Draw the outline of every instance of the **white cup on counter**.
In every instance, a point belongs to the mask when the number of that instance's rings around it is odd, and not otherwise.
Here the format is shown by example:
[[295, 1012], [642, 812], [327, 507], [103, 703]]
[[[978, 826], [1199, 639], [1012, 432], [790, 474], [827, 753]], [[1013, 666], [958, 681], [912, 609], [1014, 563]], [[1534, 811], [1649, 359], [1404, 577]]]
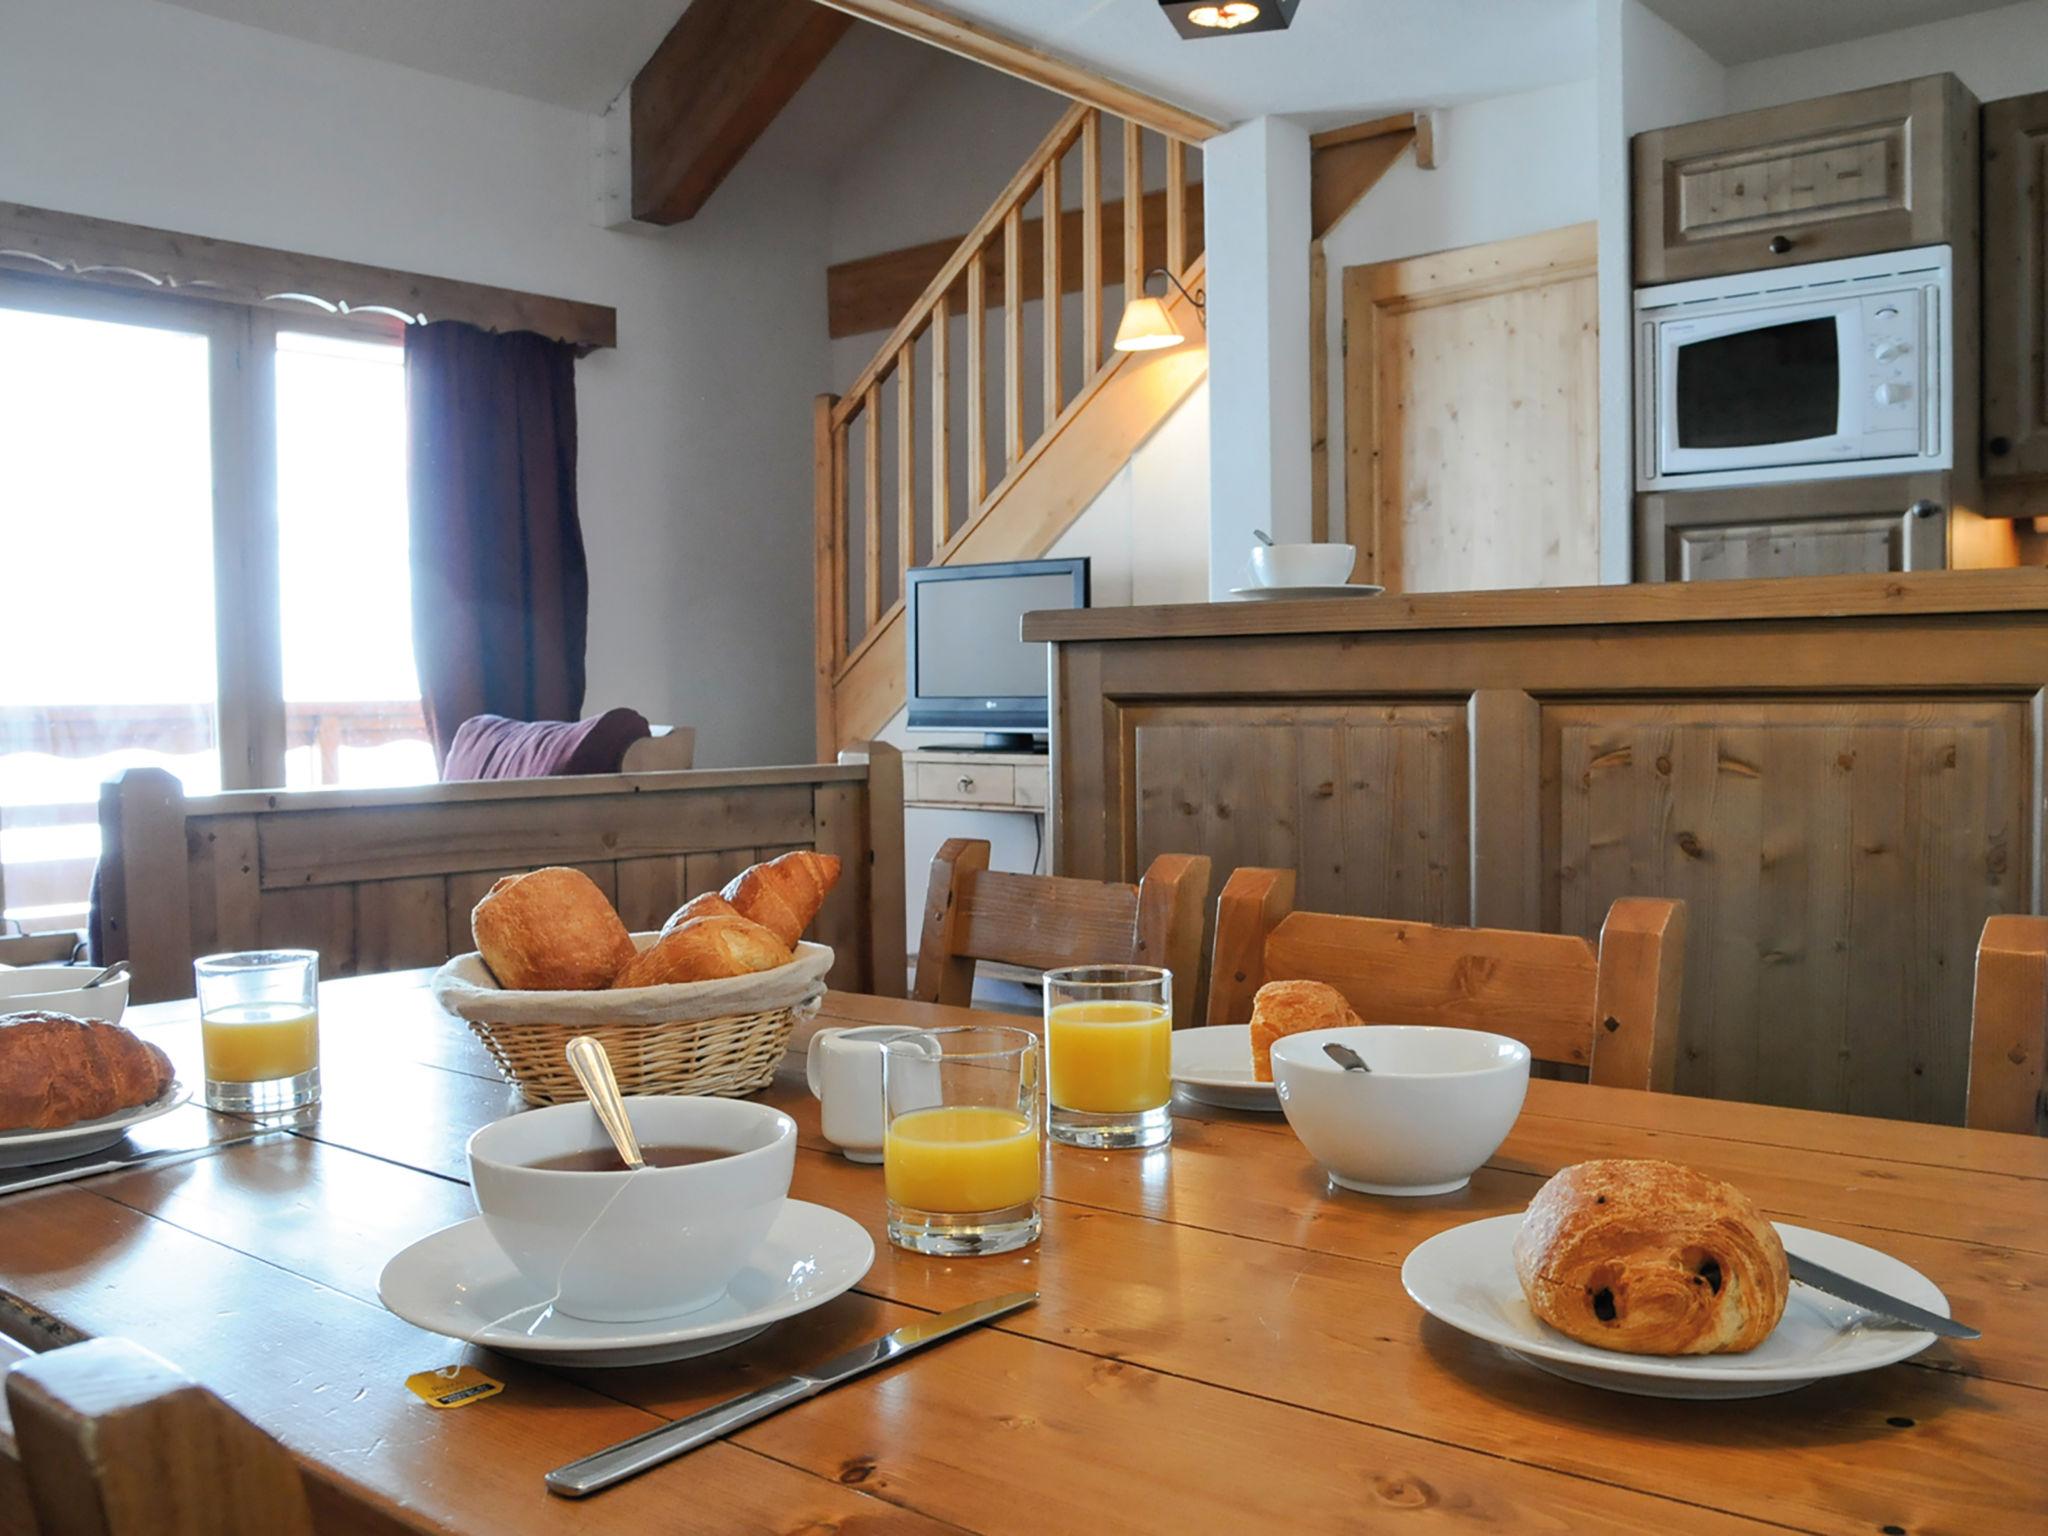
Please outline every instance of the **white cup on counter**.
[[812, 1037], [807, 1048], [806, 1072], [809, 1089], [821, 1103], [822, 1132], [850, 1161], [879, 1164], [883, 1158], [885, 1120], [882, 1075], [883, 1047], [891, 1040], [922, 1033], [916, 1029], [888, 1026], [819, 1029]]
[[1355, 547], [1349, 544], [1313, 543], [1254, 545], [1251, 554], [1252, 573], [1260, 586], [1270, 588], [1343, 585], [1350, 580], [1356, 557]]

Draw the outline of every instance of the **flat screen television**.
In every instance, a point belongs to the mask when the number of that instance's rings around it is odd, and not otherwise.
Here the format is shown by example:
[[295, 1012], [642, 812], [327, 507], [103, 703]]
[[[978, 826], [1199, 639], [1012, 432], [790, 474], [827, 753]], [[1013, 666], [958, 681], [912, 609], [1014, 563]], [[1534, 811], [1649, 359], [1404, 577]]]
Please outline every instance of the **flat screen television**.
[[1087, 558], [916, 568], [907, 572], [908, 727], [924, 731], [982, 731], [985, 751], [1033, 751], [1036, 736], [1049, 731], [1049, 661], [1047, 644], [1021, 640], [1022, 615], [1035, 610], [1088, 607], [1090, 598], [1090, 566]]

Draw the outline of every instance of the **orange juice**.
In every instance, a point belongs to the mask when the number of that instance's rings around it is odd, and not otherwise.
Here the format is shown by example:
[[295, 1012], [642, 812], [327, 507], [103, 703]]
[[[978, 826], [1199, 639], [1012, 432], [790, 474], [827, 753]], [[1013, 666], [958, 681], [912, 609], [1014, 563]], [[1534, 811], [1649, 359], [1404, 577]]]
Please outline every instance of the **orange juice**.
[[1159, 1108], [1171, 1099], [1171, 1019], [1168, 1012], [1152, 1002], [1085, 1001], [1054, 1005], [1049, 1011], [1046, 1034], [1051, 1102], [1060, 1108], [1098, 1114], [1138, 1113]]
[[1040, 1195], [1042, 1176], [1041, 1140], [1037, 1130], [1020, 1112], [995, 1107], [955, 1106], [912, 1111], [895, 1118], [887, 1127], [884, 1159], [887, 1196], [895, 1205], [933, 1213], [969, 1213], [999, 1211], [1035, 1200]]
[[247, 1083], [297, 1076], [318, 1066], [317, 1010], [296, 1002], [256, 1003], [226, 1005], [202, 1017], [204, 1069], [209, 1081]]

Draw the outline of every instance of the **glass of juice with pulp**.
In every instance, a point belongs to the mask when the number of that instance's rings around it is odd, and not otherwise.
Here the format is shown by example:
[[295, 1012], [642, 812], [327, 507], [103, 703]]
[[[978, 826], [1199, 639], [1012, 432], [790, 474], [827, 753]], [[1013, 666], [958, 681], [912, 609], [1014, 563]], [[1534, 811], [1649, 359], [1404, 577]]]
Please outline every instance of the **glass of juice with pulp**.
[[285, 1113], [318, 1102], [320, 1085], [317, 1016], [318, 954], [310, 950], [274, 950], [223, 954], [200, 958], [194, 966], [201, 1021], [206, 1103], [211, 1109], [259, 1114]]
[[1042, 1168], [1040, 1047], [1030, 1030], [1005, 1026], [974, 1026], [912, 1033], [887, 1041], [883, 1047], [884, 1167], [891, 1241], [913, 1251], [954, 1256], [992, 1255], [1025, 1246], [1039, 1237]]
[[1094, 1148], [1147, 1148], [1171, 1140], [1171, 974], [1163, 968], [1097, 965], [1048, 971], [1042, 981], [1049, 1070], [1048, 1134], [1059, 1143]]

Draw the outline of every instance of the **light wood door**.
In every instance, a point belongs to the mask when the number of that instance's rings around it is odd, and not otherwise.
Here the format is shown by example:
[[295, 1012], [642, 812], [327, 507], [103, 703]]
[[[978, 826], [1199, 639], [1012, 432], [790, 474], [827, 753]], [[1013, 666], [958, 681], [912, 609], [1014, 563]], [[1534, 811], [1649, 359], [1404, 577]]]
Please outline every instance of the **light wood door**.
[[1648, 493], [1637, 498], [1637, 577], [1651, 582], [1858, 574], [1942, 569], [1949, 562], [1950, 484], [1946, 474], [1928, 474], [1715, 490]]
[[1976, 103], [1953, 75], [1937, 75], [1652, 131], [1634, 139], [1635, 281], [1648, 285], [1963, 240], [1976, 226]]
[[1345, 278], [1347, 529], [1361, 551], [1361, 577], [1404, 592], [1567, 585], [1598, 582], [1598, 342], [1595, 225], [1589, 224], [1418, 258], [1347, 269]]
[[1991, 103], [1984, 110], [1984, 475], [1989, 482], [2048, 476], [2048, 91]]

